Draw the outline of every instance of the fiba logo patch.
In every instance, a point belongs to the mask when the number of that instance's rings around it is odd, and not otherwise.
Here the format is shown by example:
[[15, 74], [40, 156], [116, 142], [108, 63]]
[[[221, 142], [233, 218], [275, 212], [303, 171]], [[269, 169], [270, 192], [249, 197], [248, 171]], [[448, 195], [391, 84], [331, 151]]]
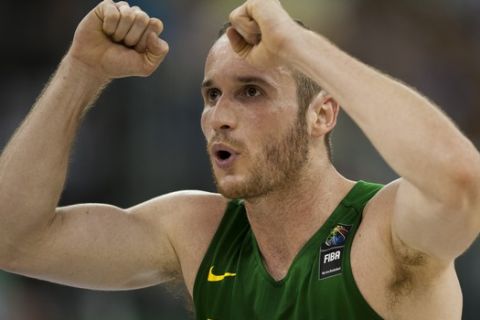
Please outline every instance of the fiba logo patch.
[[319, 269], [319, 281], [342, 273], [342, 260], [345, 243], [347, 239], [349, 233], [353, 225], [337, 224], [330, 232], [326, 239], [322, 244], [320, 248]]
[[350, 228], [352, 226], [347, 226], [339, 224], [337, 226], [333, 228], [326, 240], [325, 245], [329, 247], [334, 246], [339, 246], [344, 245], [347, 236]]

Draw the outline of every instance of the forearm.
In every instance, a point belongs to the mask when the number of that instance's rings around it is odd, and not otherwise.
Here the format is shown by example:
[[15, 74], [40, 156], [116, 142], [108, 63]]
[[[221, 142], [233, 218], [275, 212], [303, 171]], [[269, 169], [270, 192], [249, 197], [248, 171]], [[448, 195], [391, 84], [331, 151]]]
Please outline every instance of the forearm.
[[71, 146], [85, 109], [94, 99], [102, 86], [103, 82], [87, 75], [78, 64], [74, 65], [70, 59], [66, 57], [23, 123], [14, 135], [4, 150], [0, 158], [0, 253], [4, 255], [7, 248], [11, 248], [27, 235], [34, 236], [35, 232], [46, 226], [52, 217], [64, 185]]
[[294, 67], [306, 74], [316, 81], [335, 98], [349, 115], [359, 126], [391, 167], [399, 174], [425, 193], [442, 201], [458, 201], [458, 196], [450, 192], [455, 188], [478, 175], [480, 159], [475, 148], [461, 133], [448, 118], [444, 115], [428, 100], [413, 90], [351, 57], [337, 48], [322, 37], [311, 32], [305, 32], [292, 55], [296, 57], [293, 62]]

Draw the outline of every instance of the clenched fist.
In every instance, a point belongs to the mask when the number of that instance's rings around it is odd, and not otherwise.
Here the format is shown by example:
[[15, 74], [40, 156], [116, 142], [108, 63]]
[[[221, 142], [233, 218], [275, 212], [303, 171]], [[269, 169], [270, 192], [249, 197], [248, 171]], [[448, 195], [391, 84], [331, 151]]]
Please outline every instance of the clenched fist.
[[232, 11], [230, 15], [230, 22], [232, 26], [227, 31], [227, 35], [234, 51], [251, 64], [260, 67], [276, 64], [289, 64], [289, 54], [288, 50], [295, 46], [293, 42], [298, 40], [299, 33], [307, 31], [299, 26], [288, 14], [282, 6], [279, 0], [247, 0], [244, 4]]
[[108, 81], [112, 79], [133, 76], [148, 76], [158, 67], [168, 52], [168, 44], [158, 37], [163, 30], [163, 23], [158, 19], [150, 17], [137, 6], [130, 7], [128, 3], [123, 1], [115, 3], [111, 0], [104, 0], [91, 11], [81, 22], [76, 30], [72, 45], [67, 55], [78, 63], [82, 63], [95, 77]]

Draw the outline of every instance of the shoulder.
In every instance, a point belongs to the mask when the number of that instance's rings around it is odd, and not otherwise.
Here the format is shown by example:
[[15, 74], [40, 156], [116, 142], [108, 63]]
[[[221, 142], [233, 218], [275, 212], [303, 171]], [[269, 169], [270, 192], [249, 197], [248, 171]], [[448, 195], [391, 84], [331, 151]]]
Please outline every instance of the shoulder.
[[385, 249], [389, 251], [394, 259], [394, 264], [402, 266], [418, 267], [419, 270], [423, 269], [428, 266], [433, 267], [433, 263], [428, 255], [416, 250], [410, 248], [395, 236], [392, 228], [394, 222], [395, 206], [398, 199], [398, 192], [401, 182], [401, 177], [384, 186], [366, 205], [363, 214], [363, 224], [366, 232], [379, 239], [374, 239], [384, 245]]
[[[371, 231], [378, 230], [382, 241], [392, 253], [392, 256], [395, 257], [395, 263], [399, 265], [413, 267], [420, 271], [432, 271], [442, 269], [450, 264], [450, 262], [446, 263], [430, 256], [423, 252], [415, 249], [409, 246], [396, 235], [394, 228], [395, 219], [406, 219], [410, 218], [401, 212], [396, 212], [399, 201], [406, 201], [406, 199], [399, 199], [399, 190], [401, 187], [402, 177], [388, 184], [377, 193], [368, 203], [365, 208], [364, 213], [365, 226]], [[428, 229], [428, 224], [424, 226]], [[412, 204], [414, 199], [411, 199]]]
[[223, 216], [230, 199], [228, 199], [219, 194], [194, 190], [185, 190], [171, 193], [154, 198], [137, 206], [128, 209], [131, 213], [136, 214], [146, 215], [151, 223], [158, 226], [157, 230], [167, 234], [175, 251], [184, 281], [191, 293], [196, 273]]
[[[126, 210], [132, 214], [143, 215], [153, 223], [162, 222], [167, 230], [176, 230], [182, 227], [187, 227], [193, 222], [208, 222], [212, 223], [220, 218], [229, 200], [219, 194], [194, 190], [185, 190], [170, 193], [157, 197], [130, 208]], [[176, 225], [179, 223], [183, 224], [180, 226]], [[200, 228], [202, 224], [196, 226]]]
[[364, 208], [363, 213], [363, 219], [362, 226], [382, 232], [380, 234], [384, 241], [390, 240], [390, 234], [394, 205], [399, 185], [399, 178], [383, 186], [374, 196], [369, 199]]
[[159, 209], [168, 209], [173, 211], [186, 210], [193, 208], [199, 209], [213, 207], [220, 205], [226, 205], [229, 200], [218, 194], [204, 191], [194, 190], [184, 190], [170, 193], [156, 197], [128, 209], [130, 211], [143, 211], [147, 210], [149, 211]]
[[182, 242], [186, 242], [190, 239], [199, 236], [203, 238], [205, 234], [209, 234], [215, 231], [229, 202], [230, 201], [219, 194], [194, 190], [186, 190], [169, 193], [155, 198], [128, 209], [126, 210], [132, 214], [143, 215], [153, 225], [159, 225], [163, 232], [167, 233], [175, 247], [181, 246]]

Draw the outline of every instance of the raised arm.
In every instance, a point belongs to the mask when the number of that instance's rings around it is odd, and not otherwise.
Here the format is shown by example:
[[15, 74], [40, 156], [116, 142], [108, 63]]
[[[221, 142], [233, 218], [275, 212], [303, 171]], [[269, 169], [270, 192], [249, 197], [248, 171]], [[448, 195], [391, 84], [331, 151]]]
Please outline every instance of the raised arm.
[[[55, 209], [64, 185], [71, 146], [83, 115], [103, 88], [111, 79], [128, 76], [147, 76], [156, 69], [168, 51], [167, 43], [157, 37], [163, 29], [161, 21], [150, 17], [138, 8], [130, 8], [127, 3], [116, 3], [106, 0], [93, 9], [81, 22], [76, 31], [72, 45], [55, 74], [25, 120], [4, 150], [0, 159], [0, 265], [2, 269], [79, 286], [102, 288], [122, 288], [146, 285], [152, 281], [167, 280], [178, 264], [169, 239], [163, 229], [163, 220], [144, 208], [129, 210], [103, 205], [81, 205]], [[155, 203], [160, 210], [167, 205], [164, 199]]]
[[323, 37], [298, 26], [283, 9], [278, 0], [249, 0], [231, 14], [231, 21], [234, 27], [226, 32], [235, 51], [251, 63], [260, 66], [273, 63], [283, 63], [309, 76], [331, 94], [359, 126], [387, 162], [402, 178], [388, 187], [394, 195], [390, 210], [393, 214], [392, 231], [395, 247], [400, 251], [406, 248], [413, 249], [448, 264], [471, 244], [480, 231], [480, 155], [473, 145], [437, 107], [424, 97], [407, 86], [358, 61], [336, 47]]

